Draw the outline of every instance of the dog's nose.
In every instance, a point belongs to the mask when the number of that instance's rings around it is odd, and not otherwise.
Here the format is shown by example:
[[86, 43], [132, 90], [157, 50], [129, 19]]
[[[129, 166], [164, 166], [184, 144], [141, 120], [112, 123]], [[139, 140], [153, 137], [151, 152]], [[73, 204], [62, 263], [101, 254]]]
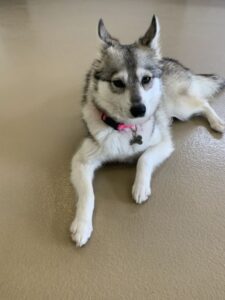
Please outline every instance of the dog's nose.
[[143, 117], [145, 115], [146, 109], [145, 105], [141, 104], [137, 105], [135, 105], [131, 107], [130, 111], [133, 116], [136, 117]]

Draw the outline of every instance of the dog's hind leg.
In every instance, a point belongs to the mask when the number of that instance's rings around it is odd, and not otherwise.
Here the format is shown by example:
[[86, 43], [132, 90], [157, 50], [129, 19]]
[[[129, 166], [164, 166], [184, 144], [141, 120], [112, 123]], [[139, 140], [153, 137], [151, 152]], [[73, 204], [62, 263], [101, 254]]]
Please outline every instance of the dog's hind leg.
[[205, 103], [203, 107], [202, 114], [204, 116], [205, 116], [209, 123], [212, 129], [218, 132], [223, 133], [225, 129], [225, 125], [224, 121], [220, 118], [211, 106], [207, 103]]
[[72, 160], [71, 181], [78, 194], [78, 199], [76, 207], [76, 215], [74, 220], [72, 223], [70, 228], [72, 240], [75, 241], [77, 246], [81, 247], [87, 242], [91, 235], [93, 229], [92, 224], [92, 218], [94, 207], [94, 194], [92, 182], [94, 174], [95, 169], [101, 165], [101, 161], [97, 144], [93, 142], [90, 138], [86, 138], [83, 143], [80, 149], [74, 156]]
[[225, 126], [225, 124], [210, 105], [207, 100], [206, 100], [191, 96], [180, 96], [176, 101], [170, 102], [169, 109], [169, 113], [171, 117], [175, 117], [183, 121], [190, 119], [193, 116], [197, 115], [204, 116], [208, 121], [212, 129], [216, 131], [221, 133], [224, 132]]

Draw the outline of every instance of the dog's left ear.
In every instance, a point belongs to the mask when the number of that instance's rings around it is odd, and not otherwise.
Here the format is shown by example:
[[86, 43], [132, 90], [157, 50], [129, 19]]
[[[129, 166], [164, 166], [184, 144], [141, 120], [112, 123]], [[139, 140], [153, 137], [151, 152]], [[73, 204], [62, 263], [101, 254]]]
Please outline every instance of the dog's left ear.
[[102, 19], [100, 19], [98, 25], [98, 34], [100, 38], [105, 44], [109, 46], [113, 46], [117, 44], [119, 44], [119, 40], [111, 36], [107, 30]]
[[158, 19], [154, 14], [150, 26], [144, 36], [139, 39], [139, 43], [144, 46], [147, 46], [154, 50], [156, 54], [159, 58], [161, 57], [160, 50], [160, 27]]

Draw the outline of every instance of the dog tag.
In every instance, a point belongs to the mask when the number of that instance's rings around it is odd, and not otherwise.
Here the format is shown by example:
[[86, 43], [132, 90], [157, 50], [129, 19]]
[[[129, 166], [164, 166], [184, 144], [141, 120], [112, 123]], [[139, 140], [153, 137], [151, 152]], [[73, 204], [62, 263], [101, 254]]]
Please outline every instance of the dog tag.
[[143, 143], [142, 138], [142, 137], [143, 136], [139, 135], [134, 134], [132, 139], [130, 141], [130, 145], [137, 144], [141, 145]]

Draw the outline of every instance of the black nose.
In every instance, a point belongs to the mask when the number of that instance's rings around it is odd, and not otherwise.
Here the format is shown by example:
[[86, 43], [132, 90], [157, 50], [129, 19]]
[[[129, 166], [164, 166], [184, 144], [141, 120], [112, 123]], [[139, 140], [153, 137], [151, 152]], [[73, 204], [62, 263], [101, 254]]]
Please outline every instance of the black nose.
[[136, 117], [143, 117], [145, 115], [146, 109], [145, 105], [141, 104], [137, 105], [135, 105], [131, 107], [130, 111], [133, 116]]

